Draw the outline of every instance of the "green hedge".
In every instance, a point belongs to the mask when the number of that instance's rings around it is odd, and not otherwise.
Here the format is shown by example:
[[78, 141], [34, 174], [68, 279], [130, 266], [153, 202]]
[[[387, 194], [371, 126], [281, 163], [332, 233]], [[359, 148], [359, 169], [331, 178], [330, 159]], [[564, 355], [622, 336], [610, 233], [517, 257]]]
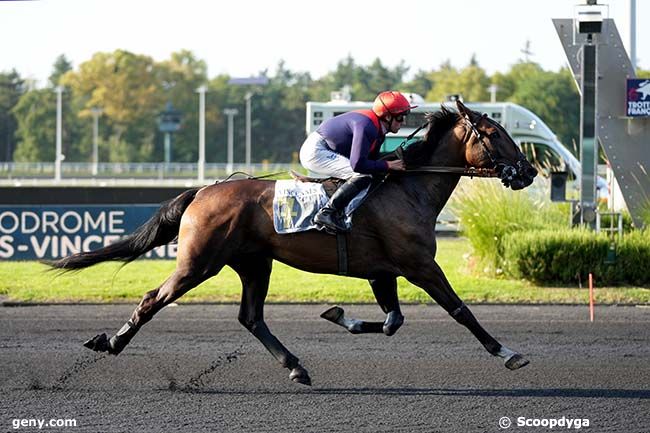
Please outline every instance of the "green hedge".
[[[463, 234], [470, 240], [479, 267], [492, 274], [500, 272], [504, 255], [503, 241], [508, 234], [564, 227], [568, 224], [569, 207], [564, 204], [558, 205], [527, 191], [514, 191], [504, 188], [501, 183], [492, 179], [475, 179], [470, 181], [464, 180], [452, 197], [449, 208], [460, 220]], [[537, 188], [537, 195], [546, 190], [544, 186], [545, 180], [535, 181], [543, 185]]]
[[584, 229], [558, 229], [524, 232], [520, 231], [508, 234], [503, 241], [504, 260], [503, 269], [506, 275], [542, 283], [576, 284], [578, 280], [585, 281], [591, 272], [599, 285], [620, 285], [627, 284], [646, 286], [650, 284], [650, 231], [637, 231], [627, 234], [614, 244], [616, 256], [614, 263], [608, 263], [608, 253], [611, 243], [605, 234], [596, 236], [592, 231]]

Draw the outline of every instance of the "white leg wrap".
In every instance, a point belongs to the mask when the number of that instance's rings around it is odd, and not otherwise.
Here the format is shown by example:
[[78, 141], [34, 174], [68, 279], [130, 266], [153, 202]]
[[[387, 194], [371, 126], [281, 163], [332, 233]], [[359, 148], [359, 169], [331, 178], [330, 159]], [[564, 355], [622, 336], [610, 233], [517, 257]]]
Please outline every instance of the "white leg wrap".
[[513, 351], [504, 346], [502, 346], [500, 350], [500, 351], [496, 354], [507, 362], [513, 356], [517, 353]]

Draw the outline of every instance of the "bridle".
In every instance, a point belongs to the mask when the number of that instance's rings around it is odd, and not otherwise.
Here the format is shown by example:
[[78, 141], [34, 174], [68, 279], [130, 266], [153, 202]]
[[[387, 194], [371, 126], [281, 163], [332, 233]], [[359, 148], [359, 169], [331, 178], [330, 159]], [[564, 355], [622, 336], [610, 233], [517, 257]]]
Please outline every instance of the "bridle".
[[[503, 158], [493, 153], [486, 144], [485, 137], [478, 129], [478, 122], [473, 122], [467, 114], [462, 114], [462, 120], [470, 136], [473, 135], [480, 144], [484, 153], [485, 153], [492, 164], [492, 168], [458, 167], [430, 166], [420, 166], [405, 169], [407, 173], [443, 173], [456, 174], [461, 176], [476, 177], [498, 177], [504, 182], [512, 182], [517, 174], [517, 168], [508, 163], [502, 162]], [[428, 122], [419, 127], [411, 134], [405, 140], [396, 150], [396, 154], [401, 159], [403, 151], [403, 145], [415, 136], [415, 134], [427, 126]], [[522, 154], [517, 162], [517, 166], [521, 169], [522, 159], [525, 159]], [[479, 117], [479, 121], [487, 118], [487, 113]]]
[[503, 181], [512, 182], [517, 174], [517, 168], [507, 163], [499, 162], [499, 155], [494, 155], [485, 142], [485, 137], [478, 129], [478, 122], [489, 117], [485, 113], [480, 116], [478, 121], [473, 123], [466, 112], [462, 117], [466, 127], [467, 127], [471, 134], [473, 134], [481, 145], [483, 151], [491, 162], [495, 173]]

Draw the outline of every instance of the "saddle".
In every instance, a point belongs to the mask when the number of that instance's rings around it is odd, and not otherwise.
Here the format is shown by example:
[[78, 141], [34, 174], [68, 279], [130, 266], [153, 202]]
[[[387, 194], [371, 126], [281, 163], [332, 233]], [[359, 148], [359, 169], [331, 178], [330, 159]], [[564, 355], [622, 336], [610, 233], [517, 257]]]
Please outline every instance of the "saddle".
[[293, 170], [290, 170], [290, 175], [295, 181], [307, 183], [317, 183], [322, 185], [328, 197], [331, 197], [336, 190], [343, 184], [347, 181], [346, 180], [332, 177], [322, 178], [311, 177], [303, 175]]

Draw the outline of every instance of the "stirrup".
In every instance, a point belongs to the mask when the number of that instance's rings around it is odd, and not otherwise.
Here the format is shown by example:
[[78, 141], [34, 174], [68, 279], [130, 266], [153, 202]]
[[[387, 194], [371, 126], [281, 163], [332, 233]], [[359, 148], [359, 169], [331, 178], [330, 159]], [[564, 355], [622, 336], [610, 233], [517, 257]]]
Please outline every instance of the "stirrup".
[[317, 228], [324, 230], [331, 234], [346, 233], [350, 231], [350, 230], [345, 224], [338, 212], [333, 210], [329, 210], [325, 212], [320, 212], [315, 216], [313, 221], [317, 226]]

